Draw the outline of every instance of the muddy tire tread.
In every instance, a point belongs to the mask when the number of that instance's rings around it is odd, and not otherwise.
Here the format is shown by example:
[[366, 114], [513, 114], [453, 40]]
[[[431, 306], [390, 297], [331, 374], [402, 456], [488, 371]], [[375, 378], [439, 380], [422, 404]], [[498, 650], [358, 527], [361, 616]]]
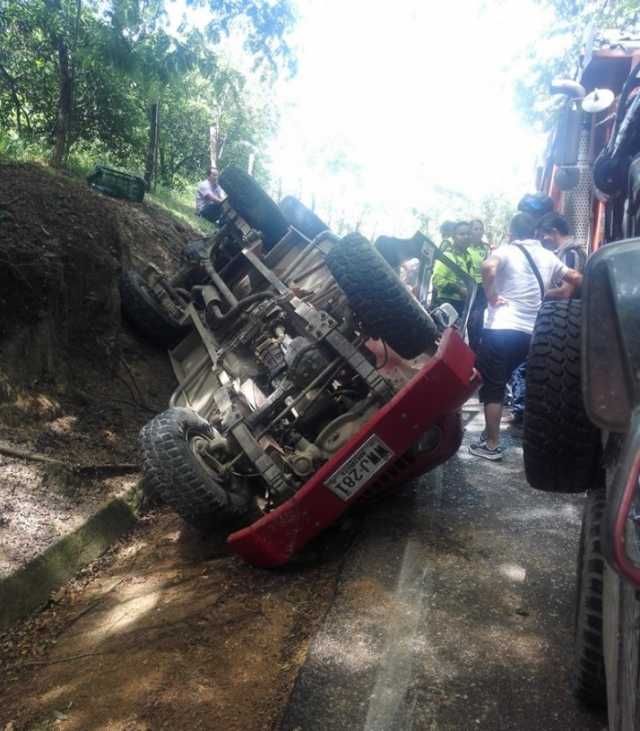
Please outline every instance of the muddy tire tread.
[[598, 474], [601, 450], [598, 430], [589, 421], [583, 404], [581, 385], [581, 303], [579, 299], [544, 303], [538, 315], [531, 343], [527, 366], [523, 446], [526, 477], [531, 486], [542, 491], [572, 493], [583, 492], [590, 487]]
[[143, 277], [134, 270], [127, 270], [120, 275], [119, 283], [122, 311], [126, 319], [141, 335], [154, 344], [165, 347], [172, 347], [190, 331], [190, 326], [176, 323], [162, 308], [146, 290], [146, 284]]
[[190, 409], [176, 407], [163, 412], [145, 425], [140, 434], [144, 477], [149, 476], [152, 489], [187, 522], [199, 528], [229, 525], [239, 523], [251, 508], [251, 496], [248, 490], [240, 489], [234, 482], [233, 489], [220, 477], [197, 462], [188, 443], [188, 435], [212, 436], [211, 426], [195, 412]]
[[288, 224], [293, 226], [300, 231], [303, 235], [312, 240], [321, 233], [330, 228], [314, 212], [303, 204], [296, 198], [292, 196], [287, 196], [280, 201], [279, 206]]
[[288, 224], [282, 212], [277, 205], [251, 175], [238, 168], [230, 165], [220, 174], [220, 184], [227, 195], [231, 205], [236, 212], [255, 229], [262, 233], [265, 252], [269, 250], [287, 233]]
[[411, 359], [422, 353], [433, 350], [438, 334], [436, 325], [428, 314], [406, 288], [389, 265], [366, 239], [357, 232], [343, 238], [338, 246], [333, 247], [327, 258], [327, 264], [338, 284], [344, 292], [353, 311], [371, 337], [382, 339], [403, 358]]

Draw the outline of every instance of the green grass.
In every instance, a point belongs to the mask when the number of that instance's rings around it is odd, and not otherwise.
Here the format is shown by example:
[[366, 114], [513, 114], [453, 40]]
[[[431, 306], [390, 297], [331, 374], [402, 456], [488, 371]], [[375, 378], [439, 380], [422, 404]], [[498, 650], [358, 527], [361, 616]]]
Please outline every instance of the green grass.
[[[145, 199], [159, 206], [179, 220], [206, 235], [216, 230], [214, 225], [195, 214], [195, 194], [196, 182], [182, 190], [171, 190], [158, 186], [154, 192], [145, 194]], [[18, 139], [16, 135], [0, 135], [0, 161], [28, 162], [39, 163], [47, 166], [51, 151], [38, 144], [27, 144]], [[129, 170], [110, 159], [107, 153], [100, 153], [82, 151], [71, 154], [65, 171], [76, 178], [84, 180], [97, 164], [102, 164], [135, 174], [135, 170]]]
[[163, 189], [159, 185], [154, 192], [146, 194], [145, 199], [150, 201], [166, 210], [176, 218], [182, 221], [205, 234], [209, 234], [216, 230], [214, 225], [202, 218], [197, 216], [195, 212], [195, 183], [192, 190], [179, 191]]

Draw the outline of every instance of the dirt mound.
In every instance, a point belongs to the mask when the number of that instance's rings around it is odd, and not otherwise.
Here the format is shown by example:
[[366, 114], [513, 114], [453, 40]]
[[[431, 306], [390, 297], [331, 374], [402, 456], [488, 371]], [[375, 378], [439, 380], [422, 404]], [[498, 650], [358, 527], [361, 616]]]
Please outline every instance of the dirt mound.
[[126, 328], [121, 319], [118, 275], [122, 269], [148, 260], [170, 273], [185, 243], [202, 235], [179, 222], [156, 206], [112, 199], [90, 189], [82, 182], [38, 165], [0, 163], [0, 546], [0, 569], [19, 565], [54, 538], [51, 527], [66, 516], [88, 510], [87, 501], [98, 502], [117, 487], [102, 478], [75, 483], [46, 465], [13, 458], [1, 447], [15, 447], [75, 464], [138, 463], [137, 434], [144, 422], [165, 408], [176, 383], [165, 352], [147, 344]]
[[88, 188], [84, 183], [36, 165], [2, 164], [0, 168], [0, 239], [3, 243], [0, 255], [0, 342], [10, 361], [21, 364], [18, 373], [28, 380], [44, 376], [59, 382], [68, 378], [67, 348], [82, 349], [111, 364], [117, 358], [121, 326], [117, 277], [119, 270], [141, 260], [153, 262], [165, 270], [172, 270], [183, 245], [200, 234], [177, 222], [156, 206], [111, 199]]

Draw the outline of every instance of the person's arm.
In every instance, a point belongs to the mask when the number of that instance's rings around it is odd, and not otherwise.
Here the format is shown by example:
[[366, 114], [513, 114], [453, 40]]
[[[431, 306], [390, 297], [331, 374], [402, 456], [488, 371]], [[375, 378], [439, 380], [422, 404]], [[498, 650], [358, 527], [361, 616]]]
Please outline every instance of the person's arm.
[[435, 265], [432, 280], [434, 290], [439, 298], [464, 299], [466, 292], [459, 284], [456, 276], [453, 271], [448, 268], [444, 262], [438, 261]]
[[573, 295], [575, 288], [567, 282], [563, 282], [557, 287], [551, 288], [546, 291], [544, 297], [544, 301], [551, 300], [570, 299]]
[[482, 280], [483, 286], [488, 303], [494, 307], [506, 304], [506, 300], [497, 293], [495, 286], [496, 275], [501, 261], [498, 256], [492, 255], [483, 261], [481, 267]]
[[[205, 198], [209, 201], [215, 203], [220, 203], [224, 200], [221, 194], [214, 193], [212, 189], [210, 188], [205, 194]], [[218, 185], [218, 190], [222, 191], [221, 190]]]
[[563, 278], [563, 281], [568, 283], [576, 289], [582, 285], [583, 277], [581, 273], [574, 269], [568, 269]]
[[567, 268], [562, 277], [561, 284], [557, 287], [549, 289], [545, 294], [544, 300], [570, 299], [582, 283], [582, 275], [576, 269]]

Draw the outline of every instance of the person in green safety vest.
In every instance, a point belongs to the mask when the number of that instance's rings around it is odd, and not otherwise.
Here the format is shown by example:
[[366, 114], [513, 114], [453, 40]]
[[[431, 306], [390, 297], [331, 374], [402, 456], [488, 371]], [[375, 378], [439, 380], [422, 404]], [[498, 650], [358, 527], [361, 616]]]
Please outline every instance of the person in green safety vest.
[[451, 241], [456, 225], [455, 221], [446, 220], [441, 224], [440, 229], [441, 240], [440, 247], [441, 252], [444, 253], [451, 249], [452, 245]]
[[470, 231], [468, 251], [474, 263], [474, 268], [473, 277], [478, 284], [482, 284], [481, 268], [482, 262], [486, 259], [490, 252], [489, 244], [484, 241], [484, 224], [482, 220], [476, 219], [471, 221], [469, 225]]
[[[460, 281], [455, 273], [448, 268], [444, 263], [438, 262], [435, 267], [432, 279], [433, 289], [433, 305], [438, 306], [446, 302], [450, 303], [461, 317], [464, 310], [465, 300], [467, 292], [464, 282]], [[470, 235], [470, 225], [463, 220], [456, 223], [452, 238], [452, 246], [446, 252], [446, 256], [466, 272], [472, 275], [473, 269], [473, 260], [468, 250]]]
[[484, 240], [484, 226], [483, 221], [477, 219], [470, 221], [470, 243], [468, 248], [473, 264], [471, 273], [478, 286], [475, 299], [470, 313], [468, 325], [469, 344], [473, 351], [478, 353], [482, 334], [486, 304], [486, 299], [482, 285], [481, 267], [489, 252], [489, 246]]

